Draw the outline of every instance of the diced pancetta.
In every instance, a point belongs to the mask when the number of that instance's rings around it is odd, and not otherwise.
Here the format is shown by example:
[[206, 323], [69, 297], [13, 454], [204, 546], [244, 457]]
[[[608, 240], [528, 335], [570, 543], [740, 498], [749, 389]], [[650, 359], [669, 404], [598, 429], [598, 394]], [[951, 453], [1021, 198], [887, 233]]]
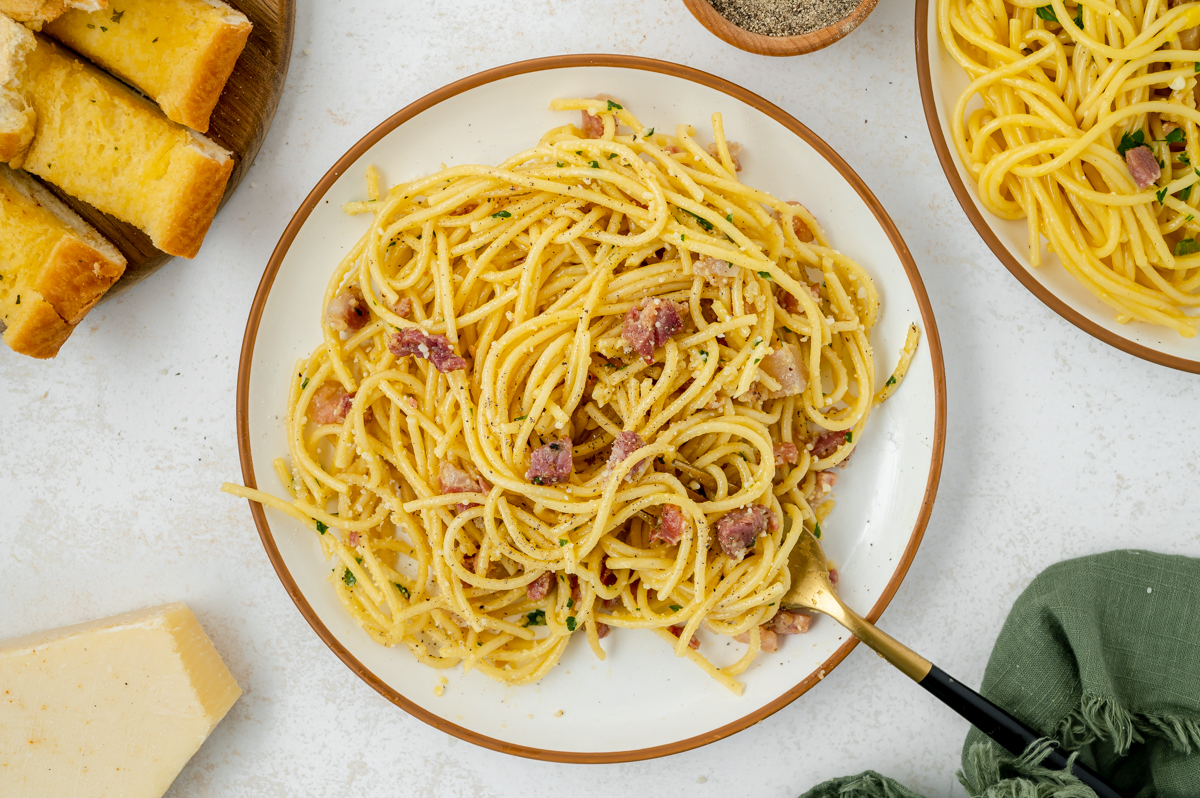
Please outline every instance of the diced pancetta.
[[[760, 651], [771, 653], [778, 651], [778, 639], [775, 631], [769, 626], [765, 625], [759, 627], [760, 637]], [[738, 642], [750, 644], [751, 633], [747, 631], [734, 636], [734, 640]]]
[[741, 560], [760, 534], [778, 529], [779, 521], [772, 511], [763, 505], [753, 504], [727, 512], [716, 524], [718, 542], [724, 554], [734, 560]]
[[312, 397], [310, 418], [318, 425], [334, 424], [343, 422], [352, 406], [354, 394], [348, 394], [338, 382], [326, 382], [316, 389]]
[[702, 277], [707, 284], [717, 286], [726, 284], [737, 275], [739, 267], [733, 265], [725, 261], [708, 256], [704, 256], [693, 264], [693, 274]]
[[[618, 464], [622, 462], [634, 452], [646, 445], [638, 434], [628, 431], [621, 431], [616, 437], [613, 443], [611, 453], [606, 464], [602, 477], [606, 480]], [[624, 482], [632, 482], [641, 478], [649, 467], [651, 461], [647, 458], [643, 458], [632, 467], [626, 474], [624, 478]]]
[[1125, 153], [1125, 159], [1130, 173], [1138, 189], [1144, 189], [1157, 182], [1161, 176], [1161, 168], [1150, 147], [1144, 145], [1127, 149]]
[[402, 318], [407, 318], [411, 315], [413, 308], [413, 304], [411, 298], [407, 297], [400, 297], [391, 307], [392, 311], [398, 316]]
[[597, 639], [603, 639], [609, 634], [610, 628], [608, 625], [597, 621], [596, 626]]
[[[740, 143], [733, 141], [728, 141], [727, 146], [731, 160], [737, 172], [741, 172], [742, 168], [739, 156], [743, 149]], [[719, 160], [719, 149], [715, 142], [708, 145], [708, 150], [711, 155]]]
[[780, 466], [785, 464], [790, 464], [794, 465], [798, 460], [799, 453], [795, 444], [791, 442], [775, 443], [774, 448], [775, 465]]
[[807, 386], [807, 375], [799, 347], [791, 343], [784, 343], [759, 363], [759, 368], [780, 384], [779, 390], [770, 391], [765, 395], [770, 399], [787, 397], [802, 393]]
[[[796, 236], [801, 242], [808, 243], [812, 242], [815, 238], [813, 233], [804, 221], [798, 216], [792, 216], [792, 228]], [[803, 207], [802, 204], [796, 201], [787, 201], [788, 205]]]
[[[668, 628], [671, 633], [678, 638], [681, 638], [683, 627], [676, 625], [668, 627]], [[698, 650], [701, 642], [693, 635], [688, 642], [689, 649]]]
[[[586, 110], [582, 110], [581, 128], [584, 138], [597, 139], [602, 138], [604, 133], [604, 123], [602, 118], [598, 115], [591, 114]], [[593, 99], [608, 101], [613, 101], [614, 99], [611, 95], [605, 94], [598, 94]]]
[[332, 329], [341, 332], [352, 332], [361, 329], [369, 320], [369, 312], [361, 292], [356, 286], [351, 286], [341, 292], [331, 301], [326, 310], [326, 316], [327, 322]]
[[532, 582], [527, 585], [527, 596], [530, 601], [542, 601], [549, 593], [554, 584], [554, 574], [550, 571], [545, 571]]
[[629, 310], [625, 315], [622, 328], [622, 338], [648, 363], [653, 363], [653, 353], [667, 341], [676, 332], [682, 328], [682, 316], [687, 312], [685, 307], [669, 299], [653, 298], [646, 298]]
[[807, 497], [809, 504], [814, 507], [821, 503], [837, 483], [838, 479], [837, 474], [831, 471], [821, 471], [816, 473], [811, 496]]
[[441, 374], [467, 368], [467, 361], [455, 353], [446, 336], [442, 335], [429, 336], [417, 328], [407, 328], [393, 335], [388, 345], [389, 350], [398, 357], [413, 356], [428, 360]]
[[828, 572], [829, 580], [832, 587], [836, 588], [838, 584], [839, 578], [838, 570], [835, 568], [830, 568]]
[[769, 624], [776, 634], [785, 635], [806, 633], [811, 626], [812, 620], [811, 616], [803, 613], [780, 609]]
[[690, 525], [688, 518], [677, 505], [664, 504], [661, 514], [661, 523], [650, 535], [650, 541], [661, 541], [671, 545], [679, 544], [684, 532]]
[[813, 443], [813, 447], [811, 451], [814, 458], [821, 459], [827, 458], [833, 454], [845, 443], [846, 435], [846, 431], [826, 431], [817, 436]]
[[554, 485], [568, 481], [573, 471], [573, 441], [566, 437], [546, 444], [532, 452], [529, 467], [524, 477], [535, 485]]
[[360, 537], [360, 533], [356, 531], [353, 531], [348, 534], [347, 542], [350, 547], [356, 547], [359, 545]]

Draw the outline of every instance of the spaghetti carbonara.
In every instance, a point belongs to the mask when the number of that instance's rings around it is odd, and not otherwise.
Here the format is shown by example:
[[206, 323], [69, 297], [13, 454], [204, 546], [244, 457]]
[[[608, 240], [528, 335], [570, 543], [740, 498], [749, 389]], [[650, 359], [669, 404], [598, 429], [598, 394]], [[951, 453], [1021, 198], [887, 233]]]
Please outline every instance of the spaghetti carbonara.
[[[669, 134], [646, 128], [615, 99], [556, 100], [551, 108], [582, 112], [582, 126], [562, 126], [498, 166], [456, 166], [383, 192], [374, 167], [367, 171], [368, 199], [345, 210], [373, 216], [371, 226], [334, 272], [324, 299], [324, 341], [296, 369], [285, 418], [291, 458], [275, 466], [292, 502], [232, 485], [225, 489], [290, 514], [316, 530], [339, 598], [363, 629], [383, 646], [405, 645], [420, 661], [440, 669], [460, 664], [512, 685], [533, 682], [552, 668], [576, 633], [604, 660], [601, 641], [612, 628], [651, 630], [736, 693], [736, 676], [781, 635], [806, 630], [809, 618], [776, 606], [789, 585], [787, 557], [802, 524], [819, 534], [836, 473], [859, 441], [871, 408], [897, 387], [917, 344], [913, 326], [895, 373], [877, 393], [870, 336], [881, 302], [871, 279], [856, 263], [832, 248], [808, 210], [739, 183], [739, 146], [725, 139], [720, 114], [713, 114], [714, 144], [703, 148], [686, 125]], [[697, 650], [700, 626], [748, 642], [744, 657], [718, 668]]]
[[937, 0], [938, 26], [942, 42], [972, 80], [955, 104], [950, 121], [953, 141], [963, 164], [977, 182], [982, 205], [1003, 219], [1028, 219], [1030, 263], [1040, 266], [1042, 235], [1070, 274], [1115, 311], [1119, 322], [1142, 321], [1171, 328], [1186, 338], [1194, 336], [1200, 323], [1193, 310], [1200, 304], [1199, 192], [1192, 191], [1200, 176], [1196, 72], [1200, 70], [1200, 4], [1158, 0], [1027, 1]]

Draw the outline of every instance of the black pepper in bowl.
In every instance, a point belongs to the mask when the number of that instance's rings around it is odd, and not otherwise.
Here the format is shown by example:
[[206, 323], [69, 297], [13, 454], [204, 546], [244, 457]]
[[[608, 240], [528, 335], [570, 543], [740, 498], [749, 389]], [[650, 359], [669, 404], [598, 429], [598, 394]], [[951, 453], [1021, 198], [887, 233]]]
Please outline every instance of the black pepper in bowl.
[[860, 4], [861, 0], [708, 0], [713, 8], [731, 23], [751, 33], [774, 37], [785, 37], [802, 35], [826, 28], [848, 17]]

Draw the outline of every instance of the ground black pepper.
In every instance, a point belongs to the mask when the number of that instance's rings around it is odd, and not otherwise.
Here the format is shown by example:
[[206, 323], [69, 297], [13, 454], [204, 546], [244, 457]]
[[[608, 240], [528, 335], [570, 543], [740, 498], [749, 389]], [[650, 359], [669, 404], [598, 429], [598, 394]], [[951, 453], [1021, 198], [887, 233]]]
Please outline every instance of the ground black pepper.
[[752, 33], [776, 37], [794, 36], [813, 32], [832, 25], [849, 16], [859, 4], [861, 0], [708, 0], [716, 11], [735, 25]]

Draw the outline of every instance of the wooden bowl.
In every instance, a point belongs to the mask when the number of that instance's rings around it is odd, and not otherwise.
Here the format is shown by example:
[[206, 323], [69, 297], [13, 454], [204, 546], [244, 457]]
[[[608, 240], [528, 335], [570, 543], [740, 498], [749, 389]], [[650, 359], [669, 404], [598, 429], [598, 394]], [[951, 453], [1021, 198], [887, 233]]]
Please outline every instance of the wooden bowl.
[[802, 35], [786, 37], [773, 37], [750, 32], [735, 25], [716, 11], [707, 0], [683, 0], [684, 4], [696, 19], [712, 33], [730, 45], [751, 53], [772, 56], [790, 56], [804, 54], [825, 48], [852, 32], [874, 9], [879, 0], [864, 0], [846, 17], [830, 26]]

